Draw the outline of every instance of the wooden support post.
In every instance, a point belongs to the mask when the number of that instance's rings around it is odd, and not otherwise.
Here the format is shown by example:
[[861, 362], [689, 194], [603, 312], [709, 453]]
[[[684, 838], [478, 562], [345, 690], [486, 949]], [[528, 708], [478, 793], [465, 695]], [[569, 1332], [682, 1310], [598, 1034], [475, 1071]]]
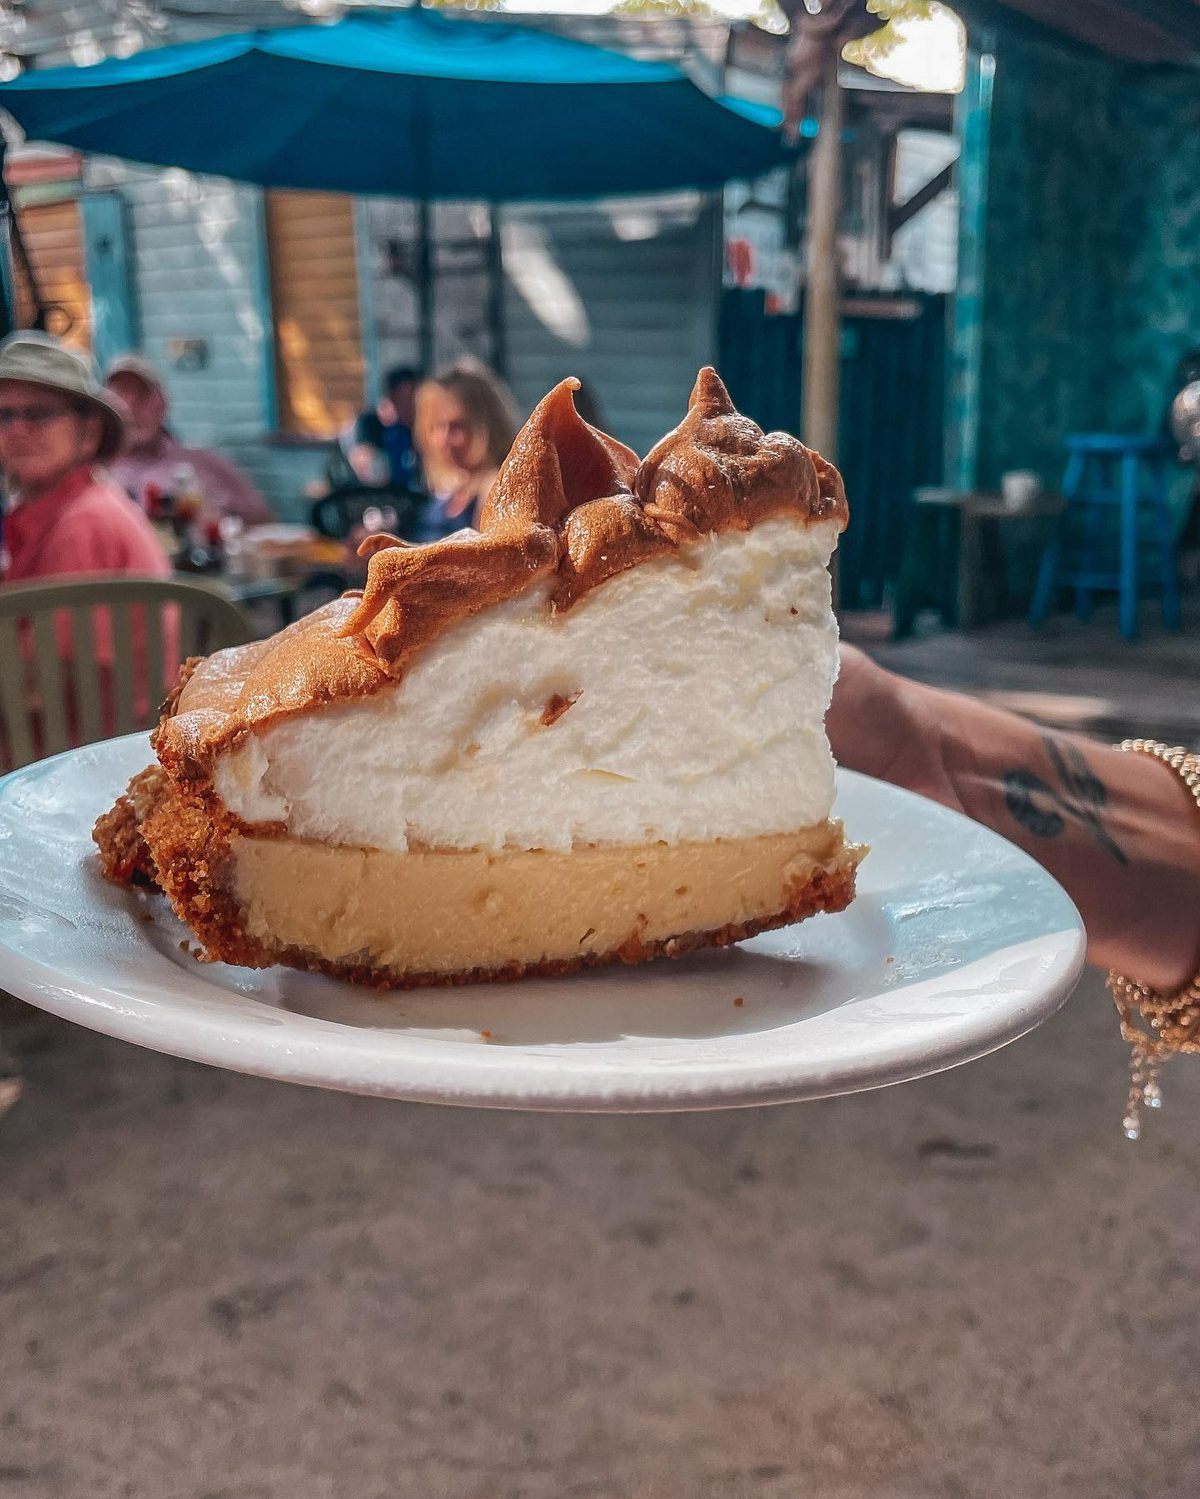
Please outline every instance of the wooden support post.
[[842, 137], [844, 113], [843, 95], [837, 80], [838, 49], [832, 47], [822, 83], [819, 131], [811, 154], [806, 241], [806, 282], [803, 340], [803, 439], [831, 462], [837, 462], [840, 355], [840, 284], [837, 238], [841, 209]]
[[[822, 86], [818, 136], [811, 155], [806, 234], [806, 282], [803, 335], [803, 440], [831, 462], [837, 463], [841, 351], [840, 284], [837, 237], [841, 214], [842, 141], [844, 102], [837, 76], [840, 47], [830, 49]], [[840, 583], [837, 552], [831, 562], [832, 601], [836, 610], [840, 602]]]

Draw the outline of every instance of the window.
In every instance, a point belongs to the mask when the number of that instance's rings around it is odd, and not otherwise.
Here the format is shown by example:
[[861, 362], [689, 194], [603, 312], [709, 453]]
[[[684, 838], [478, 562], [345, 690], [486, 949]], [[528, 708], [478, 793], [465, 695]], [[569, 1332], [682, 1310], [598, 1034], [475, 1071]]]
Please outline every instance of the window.
[[359, 313], [359, 293], [353, 201], [346, 195], [272, 190], [266, 196], [266, 217], [275, 346], [279, 430], [292, 435], [322, 439], [333, 438], [363, 407], [365, 377]]
[[[78, 202], [73, 199], [56, 202], [31, 204], [17, 208], [19, 226], [41, 304], [47, 309], [47, 330], [77, 348], [90, 349], [92, 340], [91, 294], [87, 278], [81, 216]], [[12, 256], [15, 281], [18, 326], [32, 326], [36, 312], [35, 297], [15, 243]]]

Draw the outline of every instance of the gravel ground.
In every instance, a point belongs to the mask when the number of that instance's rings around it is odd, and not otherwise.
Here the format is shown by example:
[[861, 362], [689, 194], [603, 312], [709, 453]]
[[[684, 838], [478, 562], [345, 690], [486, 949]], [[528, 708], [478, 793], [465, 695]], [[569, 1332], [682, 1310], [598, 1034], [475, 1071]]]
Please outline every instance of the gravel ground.
[[0, 1124], [0, 1494], [65, 1499], [540, 1499], [623, 1496], [663, 1499], [1040, 1499], [1192, 1499], [1200, 1489], [1200, 1199], [1200, 1068], [1168, 1071], [1168, 1104], [1135, 1147], [1120, 1135], [1125, 1059], [1098, 975], [1091, 975], [1066, 1010], [1036, 1033], [979, 1064], [899, 1089], [794, 1107], [653, 1118], [560, 1117], [437, 1109], [302, 1090], [155, 1056], [30, 1013], [9, 1028], [25, 1074], [25, 1096]]
[[[1200, 1491], [1200, 1066], [1178, 1063], [1166, 1074], [1168, 1106], [1134, 1147], [1121, 1136], [1126, 1060], [1099, 976], [1091, 973], [1069, 1007], [1035, 1034], [971, 1067], [898, 1089], [794, 1107], [660, 1118], [557, 1117], [444, 1110], [306, 1091], [154, 1056], [28, 1012], [3, 1011], [26, 1088], [0, 1126], [0, 1496], [22, 1499], [813, 1499], [1194, 1499]], [[1105, 614], [1090, 626], [1060, 619], [1036, 637], [1017, 622], [974, 636], [936, 635], [889, 647], [879, 618], [850, 619], [847, 629], [899, 670], [982, 693], [1063, 726], [1200, 741], [1193, 637], [1120, 643]]]

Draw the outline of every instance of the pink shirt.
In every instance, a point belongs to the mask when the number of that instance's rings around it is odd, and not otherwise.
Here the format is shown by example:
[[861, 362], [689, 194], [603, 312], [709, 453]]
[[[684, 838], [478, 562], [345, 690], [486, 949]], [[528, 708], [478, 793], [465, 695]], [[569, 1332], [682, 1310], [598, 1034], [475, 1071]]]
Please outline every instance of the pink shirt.
[[[102, 471], [83, 466], [71, 471], [55, 486], [31, 500], [19, 503], [4, 516], [5, 582], [100, 574], [171, 578], [173, 569], [144, 513]], [[131, 633], [134, 656], [134, 679], [138, 710], [164, 696], [165, 684], [145, 683], [145, 638], [141, 619], [135, 619]], [[107, 608], [97, 606], [91, 613], [94, 660], [108, 667], [113, 661], [112, 630]], [[164, 612], [164, 656], [168, 678], [173, 678], [177, 654], [178, 620], [174, 605]], [[70, 620], [64, 611], [57, 620], [58, 653], [69, 662], [72, 652]]]
[[267, 503], [252, 483], [230, 462], [208, 449], [185, 447], [164, 431], [152, 448], [119, 456], [109, 466], [114, 479], [145, 509], [147, 487], [154, 486], [163, 494], [171, 494], [176, 470], [180, 464], [190, 464], [195, 473], [205, 501], [203, 513], [205, 518], [239, 517], [247, 526], [270, 522], [275, 518]]
[[51, 489], [26, 502], [19, 502], [4, 518], [5, 580], [11, 582], [77, 574], [128, 574], [169, 578], [173, 570], [147, 518], [124, 492], [99, 470], [81, 467], [71, 471]]

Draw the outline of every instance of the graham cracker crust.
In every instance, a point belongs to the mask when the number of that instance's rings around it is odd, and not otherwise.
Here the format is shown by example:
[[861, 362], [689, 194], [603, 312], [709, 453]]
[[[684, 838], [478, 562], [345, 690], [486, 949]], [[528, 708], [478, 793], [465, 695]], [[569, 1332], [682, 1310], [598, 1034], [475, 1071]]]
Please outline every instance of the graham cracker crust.
[[780, 909], [755, 918], [653, 940], [645, 938], [646, 917], [638, 917], [625, 939], [606, 951], [540, 961], [465, 968], [451, 972], [414, 971], [353, 959], [332, 960], [294, 945], [266, 941], [249, 930], [245, 913], [232, 891], [232, 838], [240, 830], [200, 789], [188, 791], [173, 783], [157, 765], [136, 777], [112, 811], [99, 818], [93, 833], [106, 877], [120, 884], [156, 884], [202, 946], [204, 959], [259, 969], [279, 964], [379, 990], [511, 981], [534, 976], [558, 977], [593, 966], [644, 963], [659, 957], [680, 958], [702, 947], [729, 945], [821, 912], [836, 912], [848, 906], [854, 897], [856, 869], [864, 850], [843, 844], [832, 859], [787, 886]]

